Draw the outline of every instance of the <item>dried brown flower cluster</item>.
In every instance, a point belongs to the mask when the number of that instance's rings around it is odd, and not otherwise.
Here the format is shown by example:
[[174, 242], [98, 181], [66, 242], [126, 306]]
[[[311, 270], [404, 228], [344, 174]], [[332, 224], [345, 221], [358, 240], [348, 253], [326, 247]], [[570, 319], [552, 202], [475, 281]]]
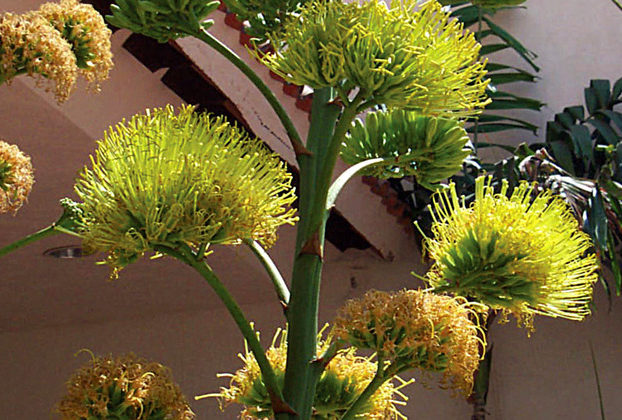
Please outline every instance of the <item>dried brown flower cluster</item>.
[[12, 145], [0, 140], [0, 214], [6, 213], [11, 211], [15, 212], [25, 203], [34, 183], [33, 172], [30, 157], [21, 152], [17, 145]]
[[194, 416], [179, 388], [172, 380], [169, 369], [158, 363], [148, 361], [131, 354], [115, 358], [111, 356], [93, 358], [90, 363], [81, 368], [67, 383], [68, 394], [62, 399], [57, 408], [63, 420], [122, 418], [141, 420], [156, 418], [175, 420], [192, 420]]
[[462, 391], [468, 397], [473, 385], [473, 375], [479, 364], [483, 335], [480, 327], [471, 320], [475, 315], [463, 300], [417, 290], [407, 290], [391, 293], [372, 290], [366, 293], [364, 297], [347, 302], [335, 322], [334, 332], [337, 337], [361, 349], [366, 348], [377, 352], [378, 358], [390, 363], [392, 373], [414, 368], [430, 372], [443, 372], [443, 384], [453, 389]]
[[110, 70], [113, 66], [110, 41], [111, 31], [107, 28], [103, 19], [92, 6], [80, 4], [77, 0], [62, 0], [61, 3], [45, 3], [39, 10], [20, 15], [6, 13], [0, 16], [0, 84], [22, 74], [26, 74], [37, 79], [50, 81], [46, 89], [53, 91], [59, 104], [66, 100], [74, 88], [78, 72], [97, 90], [99, 83], [107, 78]]
[[54, 28], [42, 17], [33, 15], [26, 17], [6, 13], [0, 17], [0, 81], [9, 81], [17, 75], [24, 74], [37, 78], [39, 82], [45, 79], [49, 82], [45, 89], [53, 91], [58, 101], [62, 102], [67, 99], [75, 84], [77, 72], [76, 59], [71, 50], [70, 46]]
[[101, 15], [95, 11], [91, 5], [81, 4], [76, 0], [61, 0], [61, 3], [44, 3], [36, 13], [42, 16], [56, 28], [70, 44], [77, 60], [77, 64], [80, 69], [80, 73], [89, 83], [98, 88], [98, 83], [107, 79], [110, 71], [113, 67], [110, 38], [111, 32], [107, 27]]

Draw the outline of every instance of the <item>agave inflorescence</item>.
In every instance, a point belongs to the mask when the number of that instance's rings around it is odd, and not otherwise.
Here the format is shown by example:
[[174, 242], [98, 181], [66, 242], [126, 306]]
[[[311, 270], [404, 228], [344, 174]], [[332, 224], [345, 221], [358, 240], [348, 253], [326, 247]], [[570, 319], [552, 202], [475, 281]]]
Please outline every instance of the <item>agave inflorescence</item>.
[[32, 16], [40, 16], [47, 20], [61, 35], [70, 45], [76, 60], [76, 64], [87, 81], [95, 85], [108, 78], [109, 72], [113, 66], [110, 40], [111, 34], [102, 17], [91, 5], [81, 4], [76, 0], [61, 0], [61, 3], [44, 3], [37, 12], [32, 12]]
[[76, 59], [72, 52], [71, 47], [53, 27], [41, 16], [30, 16], [28, 19], [22, 16], [6, 13], [0, 17], [0, 81], [9, 81], [17, 75], [24, 74], [35, 77], [40, 81], [46, 78], [53, 86], [54, 93], [59, 102], [66, 100], [74, 86], [77, 74]]
[[335, 323], [334, 334], [340, 339], [359, 349], [370, 349], [376, 352], [378, 359], [388, 363], [386, 371], [389, 376], [410, 369], [418, 369], [424, 372], [443, 372], [443, 382], [449, 387], [463, 392], [466, 397], [470, 394], [473, 384], [473, 375], [478, 366], [480, 358], [480, 349], [485, 347], [482, 329], [470, 319], [477, 319], [476, 314], [464, 300], [417, 290], [404, 290], [392, 293], [373, 290], [368, 292], [361, 298], [348, 301], [340, 311]]
[[0, 214], [12, 211], [15, 212], [21, 207], [26, 200], [32, 188], [34, 182], [32, 165], [29, 157], [20, 151], [16, 145], [12, 145], [0, 140]]
[[500, 192], [496, 194], [485, 176], [476, 180], [475, 200], [469, 207], [457, 196], [454, 185], [436, 196], [433, 206], [434, 223], [432, 227], [433, 237], [426, 239], [425, 246], [430, 257], [435, 261], [425, 278], [435, 289], [473, 298], [490, 307], [512, 313], [529, 327], [533, 314], [539, 314], [576, 320], [581, 320], [590, 313], [589, 305], [592, 295], [592, 284], [597, 280], [598, 258], [590, 250], [592, 246], [589, 236], [581, 231], [567, 204], [547, 191], [536, 195], [530, 183], [522, 182], [508, 198], [508, 183], [504, 182]]
[[67, 384], [67, 393], [56, 407], [63, 420], [90, 419], [181, 420], [190, 420], [195, 417], [178, 385], [173, 382], [169, 369], [159, 364], [129, 354], [118, 357], [93, 357], [91, 361], [74, 374]]
[[47, 80], [52, 84], [58, 103], [65, 101], [73, 90], [78, 72], [97, 88], [97, 84], [107, 78], [109, 72], [113, 65], [110, 40], [111, 32], [106, 26], [101, 16], [89, 5], [83, 5], [74, 0], [63, 0], [59, 3], [45, 3], [39, 10], [21, 15], [6, 13], [0, 16], [0, 82], [9, 81], [20, 74], [27, 74], [32, 77], [36, 77], [38, 81]]
[[[354, 348], [337, 352], [328, 364], [318, 381], [313, 407], [314, 413], [311, 418], [315, 420], [339, 420], [372, 380], [376, 371], [376, 363], [369, 358], [356, 356]], [[221, 377], [230, 377], [229, 387], [222, 387], [219, 393], [204, 396], [217, 397], [221, 403], [221, 409], [231, 404], [239, 404], [245, 406], [240, 417], [245, 420], [268, 418], [273, 416], [271, 402], [255, 358], [248, 350], [239, 356], [245, 365], [233, 374], [220, 374]], [[371, 397], [359, 413], [360, 418], [383, 420], [405, 418], [397, 409], [396, 404], [404, 404], [397, 399], [406, 399], [399, 390], [408, 383], [396, 376], [397, 385], [390, 381], [384, 383]], [[286, 365], [287, 347], [287, 333], [278, 329], [271, 346], [266, 354], [282, 387]], [[317, 353], [319, 358], [330, 345], [330, 339], [323, 341], [320, 334]]]
[[258, 140], [251, 139], [241, 130], [229, 124], [224, 118], [195, 113], [192, 107], [182, 107], [176, 115], [172, 106], [151, 110], [111, 129], [99, 143], [91, 168], [83, 170], [76, 184], [76, 191], [82, 202], [83, 215], [79, 225], [85, 248], [91, 252], [109, 252], [107, 262], [117, 269], [121, 268], [157, 246], [184, 243], [191, 246], [238, 243], [242, 239], [255, 239], [268, 246], [276, 240], [276, 229], [282, 224], [295, 222], [294, 210], [290, 206], [295, 199], [291, 178], [284, 163]]
[[213, 21], [204, 19], [219, 7], [219, 1], [195, 0], [124, 0], [111, 5], [112, 15], [107, 16], [107, 20], [112, 24], [121, 28], [127, 28], [133, 31], [153, 38], [162, 43], [185, 36], [191, 32], [195, 35], [202, 30], [207, 29], [213, 25]]
[[441, 5], [434, 0], [426, 2], [417, 9], [414, 1], [399, 2], [389, 8], [380, 0], [371, 0], [363, 3], [355, 2], [350, 3], [317, 1], [306, 4], [301, 10], [299, 17], [288, 21], [281, 32], [271, 37], [271, 42], [278, 49], [275, 53], [265, 55], [262, 60], [272, 70], [290, 82], [315, 88], [334, 87], [345, 93], [359, 87], [359, 96], [369, 103], [418, 110], [426, 114], [449, 115], [469, 115], [478, 112], [474, 109], [485, 105], [484, 92], [486, 85], [484, 63], [478, 62], [479, 45], [472, 34], [467, 34], [456, 20], [450, 20], [448, 14], [441, 10]]
[[364, 124], [359, 120], [355, 121], [342, 146], [341, 155], [345, 162], [353, 165], [364, 160], [376, 158], [386, 158], [386, 162], [371, 167], [360, 173], [381, 178], [398, 178], [413, 174], [420, 185], [430, 188], [435, 184], [453, 175], [461, 169], [463, 161], [472, 152], [467, 146], [469, 139], [462, 122], [453, 119], [425, 116], [413, 111], [394, 110], [385, 112], [381, 111], [367, 113]]

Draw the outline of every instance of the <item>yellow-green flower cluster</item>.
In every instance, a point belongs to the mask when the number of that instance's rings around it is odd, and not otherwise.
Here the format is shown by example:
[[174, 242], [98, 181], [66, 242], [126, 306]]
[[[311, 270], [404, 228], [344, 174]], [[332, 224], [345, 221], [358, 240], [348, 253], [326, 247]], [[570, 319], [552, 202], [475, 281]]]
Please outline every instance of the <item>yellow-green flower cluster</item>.
[[[339, 350], [326, 367], [318, 382], [313, 407], [312, 420], [339, 420], [372, 380], [376, 372], [376, 363], [368, 358], [356, 356], [354, 349]], [[253, 355], [248, 350], [239, 356], [245, 365], [234, 374], [221, 374], [220, 377], [230, 377], [230, 386], [221, 388], [219, 393], [207, 395], [219, 398], [222, 409], [229, 404], [239, 404], [245, 406], [239, 418], [247, 420], [271, 418], [273, 414], [269, 395], [264, 385], [259, 367]], [[358, 414], [358, 418], [385, 420], [406, 418], [397, 410], [396, 405], [401, 405], [406, 397], [398, 390], [407, 384], [397, 377], [400, 384], [396, 385], [391, 381], [385, 382], [372, 396]], [[275, 336], [272, 345], [266, 353], [268, 359], [275, 372], [279, 386], [283, 385], [287, 353], [286, 334], [279, 330]], [[317, 353], [320, 357], [331, 342], [319, 339]]]
[[378, 359], [389, 363], [390, 372], [399, 373], [408, 369], [419, 369], [424, 372], [442, 372], [444, 384], [454, 389], [462, 391], [466, 397], [470, 394], [473, 384], [473, 375], [478, 366], [480, 358], [480, 348], [484, 348], [483, 335], [480, 327], [471, 320], [478, 317], [465, 301], [448, 296], [434, 294], [419, 290], [404, 290], [392, 293], [371, 290], [361, 298], [348, 301], [340, 311], [335, 323], [334, 333], [336, 337], [360, 349], [370, 349], [376, 352]]
[[372, 103], [417, 110], [425, 114], [464, 116], [476, 113], [475, 109], [485, 105], [484, 92], [486, 85], [484, 63], [477, 61], [480, 47], [472, 34], [468, 34], [456, 20], [450, 20], [449, 16], [435, 0], [425, 2], [420, 8], [415, 8], [416, 1], [397, 2], [389, 8], [381, 0], [372, 0], [365, 2], [314, 1], [305, 5], [298, 17], [287, 22], [283, 31], [270, 41], [279, 48], [277, 52], [263, 56], [263, 62], [273, 71], [292, 83], [309, 86], [315, 89], [332, 86], [343, 91], [360, 88], [359, 96]]
[[53, 90], [59, 103], [65, 101], [73, 90], [78, 72], [95, 85], [105, 79], [113, 65], [110, 49], [110, 38], [111, 32], [106, 26], [101, 16], [89, 5], [83, 5], [74, 0], [62, 0], [60, 4], [46, 2], [39, 10], [21, 15], [6, 13], [0, 16], [0, 82], [7, 82], [18, 75], [26, 74], [39, 80], [49, 80], [48, 89]]
[[473, 298], [494, 309], [502, 309], [513, 314], [529, 326], [534, 313], [580, 321], [590, 313], [589, 305], [592, 295], [592, 285], [597, 279], [598, 259], [591, 251], [592, 246], [589, 236], [581, 231], [567, 204], [561, 199], [547, 192], [536, 194], [529, 183], [522, 183], [508, 196], [508, 184], [504, 182], [500, 192], [495, 193], [489, 179], [481, 177], [476, 180], [475, 200], [469, 207], [457, 196], [454, 185], [436, 196], [433, 206], [434, 223], [432, 227], [433, 237], [426, 240], [425, 246], [429, 255], [435, 262], [426, 278], [435, 289]]
[[76, 0], [61, 0], [61, 3], [44, 3], [35, 14], [41, 16], [51, 24], [71, 46], [77, 65], [85, 79], [97, 87], [97, 83], [106, 80], [113, 66], [110, 40], [111, 32], [107, 27], [101, 15], [95, 11], [91, 5], [81, 4]]
[[195, 113], [192, 107], [181, 107], [177, 115], [172, 107], [148, 111], [110, 129], [99, 143], [91, 168], [82, 170], [75, 190], [82, 201], [83, 214], [80, 231], [88, 252], [108, 252], [107, 262], [118, 270], [159, 245], [175, 246], [181, 243], [197, 247], [204, 244], [232, 244], [246, 238], [257, 240], [269, 247], [276, 239], [276, 229], [283, 224], [293, 224], [296, 220], [291, 204], [295, 199], [291, 178], [284, 163], [258, 140], [249, 138], [243, 131], [229, 124], [224, 118]]
[[357, 119], [345, 139], [341, 151], [341, 156], [345, 162], [352, 165], [368, 159], [383, 158], [387, 160], [360, 173], [383, 178], [396, 178], [413, 175], [419, 184], [428, 188], [433, 188], [435, 184], [455, 174], [461, 169], [463, 161], [471, 152], [467, 145], [469, 139], [462, 122], [453, 119], [425, 116], [413, 111], [394, 110], [373, 112], [366, 114], [364, 123]]
[[16, 145], [12, 145], [0, 140], [0, 214], [6, 213], [11, 211], [16, 212], [26, 201], [34, 183], [33, 170], [30, 157], [21, 152]]
[[133, 32], [142, 34], [153, 38], [162, 43], [188, 35], [197, 35], [203, 30], [209, 29], [213, 24], [213, 20], [205, 19], [208, 15], [217, 9], [220, 3], [216, 0], [118, 0], [109, 7], [113, 15], [106, 16], [109, 23], [120, 28], [127, 28]]
[[195, 417], [178, 385], [173, 382], [169, 369], [159, 364], [129, 354], [124, 356], [114, 358], [110, 356], [93, 358], [90, 362], [74, 374], [67, 384], [67, 393], [59, 403], [57, 409], [63, 420], [90, 419], [125, 419], [146, 420], [155, 419], [190, 420]]

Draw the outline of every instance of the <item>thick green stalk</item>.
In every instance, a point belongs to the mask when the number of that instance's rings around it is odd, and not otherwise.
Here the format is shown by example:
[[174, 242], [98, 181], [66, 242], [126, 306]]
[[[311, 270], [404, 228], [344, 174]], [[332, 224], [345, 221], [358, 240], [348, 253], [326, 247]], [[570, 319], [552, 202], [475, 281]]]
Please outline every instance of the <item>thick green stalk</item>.
[[[340, 106], [333, 103], [334, 93], [331, 88], [315, 91], [312, 108], [310, 129], [306, 146], [311, 154], [299, 156], [300, 168], [299, 210], [300, 220], [298, 226], [290, 303], [288, 307], [288, 351], [284, 390], [284, 395], [287, 402], [297, 414], [277, 413], [276, 419], [310, 419], [317, 381], [322, 371], [316, 360], [316, 353], [318, 326], [318, 309], [321, 278], [325, 225], [328, 211], [326, 207], [328, 192], [340, 145], [357, 112], [358, 100], [348, 104], [342, 111]], [[335, 123], [340, 115], [339, 123]]]
[[306, 150], [298, 133], [293, 123], [285, 110], [274, 94], [258, 75], [234, 52], [207, 31], [203, 29], [198, 32], [189, 29], [185, 29], [188, 35], [194, 36], [207, 44], [218, 52], [239, 69], [258, 89], [269, 103], [272, 108], [275, 112], [283, 125], [287, 133], [293, 148], [297, 155], [306, 153]]
[[320, 232], [314, 241], [313, 220], [321, 220], [321, 214], [313, 214], [313, 207], [320, 200], [317, 174], [324, 158], [329, 141], [333, 136], [334, 127], [341, 110], [339, 106], [331, 103], [333, 91], [330, 87], [315, 91], [311, 114], [311, 123], [306, 145], [311, 154], [299, 156], [300, 167], [299, 210], [300, 221], [297, 226], [296, 252], [292, 277], [290, 302], [288, 306], [288, 351], [284, 390], [285, 400], [297, 414], [292, 414], [275, 412], [276, 419], [310, 419], [315, 386], [312, 364], [316, 356], [319, 290], [322, 265], [321, 244], [319, 240]]
[[277, 267], [268, 254], [261, 246], [259, 243], [251, 239], [245, 239], [244, 242], [253, 252], [265, 269], [273, 283], [276, 292], [281, 302], [286, 305], [288, 304], [290, 297], [290, 293], [286, 283]]
[[278, 385], [275, 374], [269, 362], [254, 330], [236, 301], [209, 266], [202, 259], [197, 260], [196, 256], [188, 249], [174, 249], [168, 246], [158, 246], [154, 248], [158, 251], [171, 256], [187, 264], [193, 268], [204, 278], [221, 300], [234, 320], [240, 330], [253, 354], [260, 368], [263, 380], [270, 395], [273, 407], [280, 407], [283, 411], [285, 408], [283, 402], [282, 392]]

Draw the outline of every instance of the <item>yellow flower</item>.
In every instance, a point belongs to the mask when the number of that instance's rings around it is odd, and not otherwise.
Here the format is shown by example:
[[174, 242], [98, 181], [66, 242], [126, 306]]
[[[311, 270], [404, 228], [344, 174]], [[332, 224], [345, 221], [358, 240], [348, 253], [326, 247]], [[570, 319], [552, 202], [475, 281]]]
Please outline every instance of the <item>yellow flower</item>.
[[288, 21], [281, 32], [272, 36], [271, 41], [278, 51], [264, 56], [262, 60], [270, 69], [290, 82], [318, 89], [331, 86], [346, 92], [358, 87], [367, 104], [384, 104], [388, 106], [417, 110], [424, 114], [464, 116], [475, 114], [486, 104], [484, 93], [486, 85], [484, 63], [477, 61], [480, 47], [472, 34], [468, 34], [459, 23], [442, 10], [441, 5], [434, 0], [426, 2], [415, 11], [415, 1], [397, 2], [389, 9], [383, 1], [371, 0], [366, 2], [312, 1], [305, 5], [297, 18]]
[[[376, 372], [376, 364], [369, 358], [355, 356], [355, 349], [340, 350], [326, 367], [318, 382], [315, 395], [313, 420], [339, 420], [372, 380]], [[268, 418], [273, 416], [269, 395], [261, 378], [261, 372], [253, 355], [246, 349], [245, 354], [238, 355], [245, 365], [234, 374], [220, 374], [219, 377], [230, 377], [229, 388], [222, 387], [219, 393], [202, 396], [196, 398], [217, 397], [221, 403], [221, 409], [231, 404], [239, 404], [245, 406], [239, 417], [245, 420]], [[385, 382], [368, 401], [359, 414], [359, 418], [385, 420], [406, 418], [397, 410], [396, 405], [402, 405], [405, 397], [399, 390], [409, 383], [397, 378], [401, 385], [396, 385], [391, 381]], [[286, 333], [278, 329], [271, 346], [266, 353], [268, 359], [275, 372], [279, 385], [283, 386], [287, 353]], [[330, 340], [324, 341], [319, 337], [317, 355], [321, 356], [330, 344]]]
[[195, 418], [178, 385], [172, 381], [170, 370], [160, 364], [139, 358], [132, 354], [114, 358], [112, 356], [92, 358], [90, 362], [79, 370], [67, 383], [67, 393], [56, 407], [63, 420], [88, 419], [95, 418], [99, 419], [118, 418], [142, 420], [156, 419], [189, 420]]
[[83, 237], [85, 249], [91, 252], [109, 252], [107, 262], [118, 270], [159, 245], [174, 245], [182, 243], [197, 247], [203, 244], [235, 244], [246, 238], [257, 240], [269, 247], [276, 239], [276, 229], [283, 224], [293, 224], [297, 219], [291, 206], [295, 196], [285, 164], [258, 140], [249, 138], [243, 131], [229, 124], [224, 118], [194, 113], [192, 107], [182, 107], [176, 115], [172, 106], [162, 109], [150, 110], [110, 129], [99, 143], [90, 169], [85, 168], [80, 175], [75, 188], [81, 200], [83, 213], [80, 231]]
[[22, 74], [27, 74], [32, 77], [37, 77], [39, 82], [45, 78], [52, 84], [56, 98], [60, 102], [66, 100], [74, 86], [77, 72], [76, 59], [69, 44], [62, 37], [46, 20], [39, 16], [31, 16], [24, 17], [6, 13], [0, 16], [0, 82], [9, 81], [16, 76]]
[[109, 72], [113, 66], [110, 40], [111, 34], [102, 17], [91, 5], [81, 4], [76, 0], [61, 0], [60, 3], [44, 3], [37, 12], [32, 12], [30, 16], [40, 16], [47, 20], [62, 36], [71, 46], [76, 59], [76, 64], [80, 69], [80, 73], [98, 89], [98, 83], [108, 78]]
[[534, 313], [580, 321], [590, 313], [589, 305], [592, 295], [592, 284], [597, 280], [598, 258], [591, 250], [592, 246], [589, 236], [581, 231], [567, 204], [562, 199], [547, 192], [536, 194], [531, 186], [523, 181], [508, 198], [508, 183], [504, 182], [500, 192], [495, 194], [488, 178], [481, 177], [476, 180], [475, 200], [471, 206], [466, 206], [456, 193], [454, 185], [437, 195], [433, 204], [434, 212], [433, 237], [427, 239], [425, 244], [428, 254], [435, 262], [426, 277], [432, 287], [440, 291], [446, 291], [473, 298], [490, 307], [512, 313], [529, 327]]
[[462, 122], [452, 119], [424, 116], [416, 112], [399, 110], [370, 112], [366, 115], [364, 124], [357, 119], [342, 144], [341, 156], [345, 162], [352, 165], [368, 159], [385, 158], [385, 162], [373, 166], [360, 173], [381, 178], [396, 178], [413, 175], [419, 185], [433, 189], [435, 184], [457, 173], [462, 167], [463, 160], [472, 152], [466, 146], [469, 139]]
[[465, 396], [470, 395], [473, 384], [473, 375], [479, 364], [480, 356], [480, 349], [485, 347], [483, 331], [470, 319], [478, 317], [464, 300], [417, 290], [404, 290], [392, 293], [371, 290], [361, 298], [348, 301], [340, 311], [334, 325], [335, 336], [359, 349], [370, 349], [376, 352], [379, 359], [389, 363], [389, 370], [399, 373], [408, 369], [419, 369], [424, 372], [442, 372], [444, 385], [463, 392]]
[[12, 145], [0, 140], [0, 214], [6, 213], [11, 211], [16, 212], [26, 201], [34, 183], [33, 170], [29, 156], [22, 153], [16, 145]]

